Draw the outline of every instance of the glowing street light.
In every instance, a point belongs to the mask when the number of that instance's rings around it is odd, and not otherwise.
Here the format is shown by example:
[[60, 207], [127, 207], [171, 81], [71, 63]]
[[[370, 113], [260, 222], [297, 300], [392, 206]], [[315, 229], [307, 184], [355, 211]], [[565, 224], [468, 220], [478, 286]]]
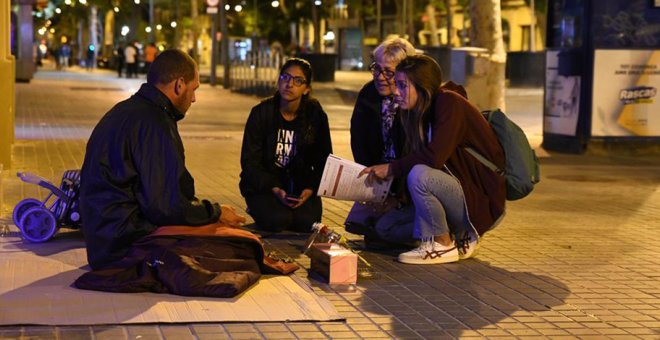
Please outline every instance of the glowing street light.
[[57, 14], [61, 14], [61, 12], [62, 12], [60, 8], [56, 8], [55, 11]]
[[156, 28], [158, 31], [162, 30], [162, 25], [160, 24], [159, 23], [156, 27]]
[[152, 31], [151, 27], [147, 26], [145, 29], [145, 32], [150, 33]]
[[279, 1], [275, 0], [271, 2], [271, 6], [275, 8], [279, 7]]
[[118, 13], [119, 11], [119, 9], [116, 5], [113, 9], [115, 13]]
[[126, 36], [129, 33], [130, 29], [128, 26], [123, 26], [121, 30], [121, 34], [122, 36]]
[[170, 24], [170, 25], [172, 28], [176, 28], [177, 26], [177, 25], [176, 21], [172, 21]]
[[241, 12], [242, 10], [242, 6], [240, 5], [236, 5], [234, 8], [236, 12]]

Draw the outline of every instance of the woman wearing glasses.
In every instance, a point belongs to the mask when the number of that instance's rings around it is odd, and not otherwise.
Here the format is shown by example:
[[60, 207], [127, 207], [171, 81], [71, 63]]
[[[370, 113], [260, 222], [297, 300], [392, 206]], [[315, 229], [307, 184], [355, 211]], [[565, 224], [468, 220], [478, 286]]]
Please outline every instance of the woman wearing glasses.
[[495, 226], [504, 215], [505, 201], [505, 188], [504, 177], [493, 172], [465, 150], [468, 145], [500, 167], [504, 167], [504, 153], [493, 131], [478, 109], [468, 102], [464, 88], [451, 82], [441, 86], [441, 68], [431, 57], [420, 55], [406, 58], [397, 66], [395, 76], [395, 93], [406, 135], [406, 147], [411, 152], [395, 161], [366, 168], [360, 175], [368, 174], [372, 178], [383, 178], [390, 176], [407, 179], [408, 187], [415, 210], [414, 227], [407, 232], [423, 242], [419, 247], [399, 255], [399, 262], [414, 264], [430, 264], [452, 262], [474, 256], [479, 236]]
[[[397, 64], [408, 56], [417, 53], [414, 47], [405, 39], [396, 37], [387, 39], [373, 50], [373, 62], [369, 68], [374, 79], [364, 85], [357, 98], [351, 120], [351, 147], [354, 159], [358, 163], [367, 166], [390, 162], [402, 156], [404, 140], [404, 134], [400, 121], [397, 117], [398, 106], [394, 100], [394, 72]], [[366, 246], [371, 249], [380, 248], [389, 248], [398, 245], [394, 244], [411, 240], [409, 236], [402, 234], [399, 225], [403, 223], [412, 223], [412, 212], [409, 208], [393, 209], [402, 198], [403, 184], [399, 182], [392, 185], [391, 193], [399, 198], [391, 197], [384, 204], [364, 203], [356, 202], [347, 217], [345, 224], [346, 230], [352, 233], [364, 235]], [[387, 211], [389, 213], [381, 218]]]
[[303, 59], [293, 58], [286, 61], [280, 70], [276, 94], [252, 108], [245, 127], [241, 155], [241, 168], [240, 190], [246, 201], [249, 212], [259, 229], [270, 231], [279, 231], [287, 229], [302, 232], [310, 232], [313, 223], [321, 221], [322, 209], [321, 199], [316, 194], [327, 156], [332, 152], [328, 119], [319, 102], [310, 96], [312, 73], [311, 65]]

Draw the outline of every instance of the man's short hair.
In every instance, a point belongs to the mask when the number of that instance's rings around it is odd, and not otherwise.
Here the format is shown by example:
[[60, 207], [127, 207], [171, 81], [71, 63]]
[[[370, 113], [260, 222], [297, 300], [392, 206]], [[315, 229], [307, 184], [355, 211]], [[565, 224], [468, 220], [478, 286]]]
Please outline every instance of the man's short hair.
[[374, 61], [380, 59], [387, 62], [393, 62], [397, 64], [407, 57], [418, 54], [412, 44], [406, 39], [398, 37], [392, 37], [385, 40], [378, 46], [374, 49], [373, 54]]
[[167, 84], [180, 77], [183, 77], [186, 82], [192, 81], [195, 77], [196, 65], [195, 61], [187, 54], [177, 49], [168, 49], [159, 54], [150, 66], [147, 76], [147, 82], [153, 85], [160, 84]]

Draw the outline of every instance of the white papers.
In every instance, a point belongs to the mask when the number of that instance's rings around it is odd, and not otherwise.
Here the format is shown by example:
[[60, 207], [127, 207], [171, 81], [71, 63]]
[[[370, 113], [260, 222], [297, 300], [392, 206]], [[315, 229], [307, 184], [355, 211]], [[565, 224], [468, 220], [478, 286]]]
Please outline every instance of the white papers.
[[369, 185], [367, 181], [367, 175], [358, 178], [358, 174], [366, 167], [360, 164], [339, 157], [331, 154], [327, 159], [318, 192], [318, 196], [327, 197], [341, 200], [367, 202], [380, 202], [384, 201], [388, 194], [392, 181], [391, 177], [381, 182], [375, 181]]

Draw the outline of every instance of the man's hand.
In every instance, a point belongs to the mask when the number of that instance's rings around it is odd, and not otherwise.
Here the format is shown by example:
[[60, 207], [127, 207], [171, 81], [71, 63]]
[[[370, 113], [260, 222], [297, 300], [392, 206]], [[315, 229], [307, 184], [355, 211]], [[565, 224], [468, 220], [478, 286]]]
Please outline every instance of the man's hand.
[[246, 217], [242, 215], [237, 214], [233, 206], [225, 205], [221, 205], [221, 209], [220, 222], [228, 225], [232, 227], [239, 227], [243, 225], [246, 221]]
[[362, 175], [367, 175], [367, 183], [371, 185], [375, 181], [379, 182], [386, 179], [390, 174], [390, 163], [382, 164], [372, 166], [364, 169], [358, 174], [358, 178], [364, 176]]

